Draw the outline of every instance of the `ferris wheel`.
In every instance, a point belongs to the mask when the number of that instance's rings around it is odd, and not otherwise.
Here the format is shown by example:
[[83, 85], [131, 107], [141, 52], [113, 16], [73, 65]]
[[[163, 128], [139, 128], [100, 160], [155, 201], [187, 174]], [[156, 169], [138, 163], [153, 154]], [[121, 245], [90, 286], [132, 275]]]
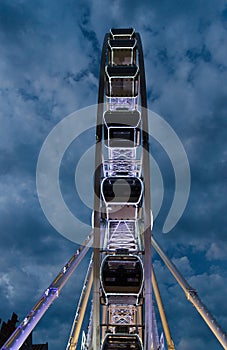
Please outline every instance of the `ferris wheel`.
[[[93, 249], [68, 341], [66, 345], [67, 350], [145, 350], [154, 350], [175, 349], [152, 263], [152, 247], [158, 253], [185, 293], [224, 348], [227, 349], [227, 339], [225, 334], [199, 298], [196, 290], [190, 286], [164, 252], [152, 234], [153, 221], [150, 203], [150, 189], [149, 140], [146, 84], [143, 51], [140, 35], [132, 28], [112, 29], [104, 37], [100, 66], [96, 135], [94, 189], [94, 207], [91, 233], [63, 268], [19, 326], [3, 346], [2, 350], [19, 349], [34, 328], [56, 298], [88, 251]], [[155, 301], [161, 318], [163, 333], [158, 331], [154, 305]], [[90, 311], [90, 317], [86, 329], [82, 329], [84, 317]]]

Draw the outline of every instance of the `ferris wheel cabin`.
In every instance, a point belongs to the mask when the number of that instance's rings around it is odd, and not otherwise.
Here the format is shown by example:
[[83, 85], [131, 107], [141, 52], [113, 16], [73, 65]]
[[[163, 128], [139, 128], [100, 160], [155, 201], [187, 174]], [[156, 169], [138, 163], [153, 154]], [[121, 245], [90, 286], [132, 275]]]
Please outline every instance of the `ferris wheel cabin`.
[[105, 112], [103, 117], [104, 125], [104, 130], [105, 144], [107, 147], [126, 148], [139, 147], [141, 140], [141, 117], [140, 113], [136, 110], [132, 111], [128, 111], [122, 110], [124, 111], [109, 111]]
[[121, 334], [107, 334], [105, 338], [104, 339], [103, 344], [101, 350], [143, 350], [142, 344], [140, 339], [138, 335], [133, 335], [127, 334], [129, 335]]

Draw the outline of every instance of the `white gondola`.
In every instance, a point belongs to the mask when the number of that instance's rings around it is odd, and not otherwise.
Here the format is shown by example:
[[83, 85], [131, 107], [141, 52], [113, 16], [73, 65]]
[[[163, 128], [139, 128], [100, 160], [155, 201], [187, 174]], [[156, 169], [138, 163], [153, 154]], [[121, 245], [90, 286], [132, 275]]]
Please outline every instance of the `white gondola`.
[[101, 191], [102, 197], [106, 205], [106, 206], [111, 205], [123, 205], [128, 206], [126, 205], [140, 206], [143, 194], [143, 183], [141, 179], [136, 177], [109, 177], [103, 179], [101, 185]]
[[137, 109], [138, 88], [139, 80], [139, 70], [138, 66], [134, 65], [130, 66], [113, 66], [109, 65], [105, 67], [106, 79], [106, 95], [107, 109], [110, 110], [128, 109], [132, 110]]
[[127, 39], [110, 39], [108, 42], [108, 60], [111, 65], [131, 65], [136, 64], [136, 41], [135, 39], [131, 40]]
[[117, 334], [107, 334], [104, 339], [101, 349], [102, 350], [143, 350], [142, 342], [141, 341], [138, 335], [134, 334], [123, 334], [119, 333]]
[[127, 111], [121, 110], [123, 111], [109, 111], [105, 112], [103, 117], [104, 125], [104, 131], [105, 145], [110, 148], [128, 148], [137, 147], [140, 145], [141, 135], [141, 117], [140, 112], [135, 110], [133, 111]]
[[139, 299], [143, 287], [144, 277], [143, 264], [141, 260], [138, 256], [134, 255], [124, 255], [118, 254], [116, 255], [108, 255], [103, 259], [100, 270], [100, 279], [103, 292], [105, 296], [105, 300], [106, 304], [111, 303], [117, 304], [119, 303], [138, 304]]
[[139, 70], [138, 66], [134, 65], [130, 66], [114, 66], [108, 65], [105, 69], [107, 83], [106, 86], [106, 93], [107, 97], [137, 97], [138, 93], [138, 82]]
[[133, 28], [114, 28], [110, 29], [110, 35], [112, 39], [133, 39], [135, 36], [135, 29]]
[[[142, 209], [143, 183], [141, 179], [136, 177], [108, 177], [104, 178], [101, 184], [101, 191], [103, 200], [105, 207], [104, 209], [107, 222], [107, 229], [111, 229], [109, 232], [112, 238], [110, 242], [116, 243], [116, 235], [114, 230], [118, 231], [122, 231], [122, 237], [125, 233], [125, 244], [128, 237], [129, 238], [129, 233], [126, 227], [133, 225], [128, 222], [132, 222], [135, 228], [137, 229], [138, 222], [141, 218], [142, 213]], [[133, 234], [136, 238], [138, 234]], [[111, 243], [110, 247], [114, 246]], [[110, 238], [109, 234], [107, 238]]]

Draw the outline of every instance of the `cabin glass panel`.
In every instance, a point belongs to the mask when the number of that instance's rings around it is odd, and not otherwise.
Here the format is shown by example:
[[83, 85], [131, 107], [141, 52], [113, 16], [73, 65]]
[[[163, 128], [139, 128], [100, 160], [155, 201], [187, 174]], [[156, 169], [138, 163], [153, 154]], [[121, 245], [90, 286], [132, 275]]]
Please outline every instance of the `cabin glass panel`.
[[139, 204], [140, 201], [142, 196], [142, 192], [143, 190], [141, 182], [138, 178], [116, 177], [117, 178], [111, 177], [113, 178], [105, 178], [102, 183], [102, 191], [105, 202], [112, 204], [116, 204], [121, 203], [127, 205], [127, 203], [132, 204]]

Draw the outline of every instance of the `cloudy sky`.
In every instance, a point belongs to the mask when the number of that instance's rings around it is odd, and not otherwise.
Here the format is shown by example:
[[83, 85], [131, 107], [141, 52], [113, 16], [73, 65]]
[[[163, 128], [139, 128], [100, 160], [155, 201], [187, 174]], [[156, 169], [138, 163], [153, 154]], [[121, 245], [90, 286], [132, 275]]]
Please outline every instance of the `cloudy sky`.
[[[0, 317], [6, 321], [14, 311], [23, 318], [78, 246], [64, 238], [49, 224], [39, 204], [36, 187], [36, 165], [40, 149], [46, 137], [56, 124], [69, 114], [79, 109], [97, 103], [97, 94], [100, 54], [104, 34], [112, 27], [134, 27], [141, 34], [144, 48], [149, 108], [162, 116], [173, 128], [181, 140], [187, 153], [191, 170], [191, 188], [189, 200], [183, 216], [175, 228], [167, 234], [161, 233], [174, 194], [174, 176], [169, 159], [155, 140], [151, 140], [153, 157], [159, 165], [163, 178], [165, 191], [163, 204], [154, 226], [154, 233], [165, 250], [192, 286], [197, 289], [201, 298], [223, 328], [227, 326], [227, 283], [226, 266], [227, 262], [226, 225], [226, 172], [227, 54], [227, 1], [197, 0], [186, 1], [173, 0], [149, 1], [115, 0], [108, 2], [102, 0], [90, 1], [64, 0], [1, 0], [0, 5], [0, 148], [0, 189], [1, 237], [0, 252]], [[186, 300], [184, 294], [158, 257], [154, 254], [154, 263], [174, 341], [177, 349], [218, 350], [222, 348], [192, 306]], [[85, 261], [65, 288], [61, 295], [36, 328], [34, 336], [36, 342], [49, 342], [50, 349], [60, 350], [65, 347], [82, 282], [87, 261]], [[90, 211], [81, 206], [75, 194], [74, 181], [75, 165], [87, 143], [92, 144], [93, 133], [89, 130], [86, 135], [73, 145], [64, 159], [61, 171], [61, 181], [64, 198], [84, 222], [90, 223]], [[86, 185], [93, 180], [86, 177]]]

